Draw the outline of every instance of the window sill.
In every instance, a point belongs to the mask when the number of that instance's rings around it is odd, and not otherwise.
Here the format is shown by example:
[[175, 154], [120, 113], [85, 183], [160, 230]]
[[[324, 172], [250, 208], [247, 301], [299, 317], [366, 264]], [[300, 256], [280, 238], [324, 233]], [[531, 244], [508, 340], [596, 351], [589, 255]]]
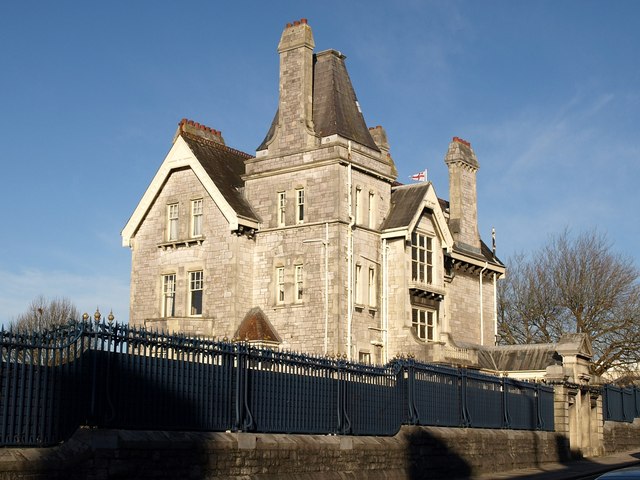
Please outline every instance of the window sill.
[[419, 282], [413, 281], [408, 282], [408, 287], [411, 293], [417, 296], [435, 299], [440, 301], [444, 299], [445, 293], [444, 288], [430, 284]]
[[289, 308], [297, 308], [304, 307], [306, 303], [302, 302], [299, 302], [295, 303], [289, 303], [277, 304], [273, 305], [273, 309], [275, 310], [279, 310]]
[[188, 248], [192, 246], [198, 245], [202, 245], [206, 237], [202, 236], [201, 237], [176, 240], [169, 241], [158, 244], [157, 246], [163, 250], [172, 249], [176, 249], [182, 247], [186, 247]]

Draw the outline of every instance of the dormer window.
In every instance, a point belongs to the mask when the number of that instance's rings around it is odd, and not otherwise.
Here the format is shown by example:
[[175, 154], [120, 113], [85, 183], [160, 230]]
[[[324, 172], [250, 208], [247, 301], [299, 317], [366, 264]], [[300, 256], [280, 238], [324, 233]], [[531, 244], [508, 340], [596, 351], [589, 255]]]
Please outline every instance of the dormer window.
[[412, 281], [429, 284], [433, 283], [433, 238], [418, 232], [413, 232], [411, 238], [412, 264]]
[[167, 240], [170, 241], [177, 240], [179, 232], [178, 226], [179, 214], [179, 203], [175, 203], [167, 205]]

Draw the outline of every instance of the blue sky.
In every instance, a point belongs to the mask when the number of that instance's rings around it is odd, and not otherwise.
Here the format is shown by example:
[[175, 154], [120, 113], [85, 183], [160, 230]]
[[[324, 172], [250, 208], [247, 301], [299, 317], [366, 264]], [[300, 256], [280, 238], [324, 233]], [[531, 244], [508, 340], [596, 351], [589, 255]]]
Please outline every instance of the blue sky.
[[346, 54], [349, 72], [368, 124], [385, 126], [401, 182], [426, 167], [439, 196], [448, 198], [447, 170], [442, 158], [453, 135], [470, 141], [479, 159], [478, 192], [480, 233], [488, 243], [492, 226], [497, 230], [498, 253], [504, 260], [514, 253], [535, 249], [568, 226], [575, 232], [596, 228], [608, 235], [614, 250], [639, 265], [640, 208], [640, 30], [640, 1], [335, 1], [188, 1], [35, 2], [27, 1], [0, 4], [0, 136], [2, 227], [0, 322], [16, 317], [36, 295], [69, 297], [81, 311], [113, 310], [118, 320], [127, 320], [131, 252], [121, 246], [120, 232], [169, 149], [179, 119], [186, 117], [222, 131], [228, 145], [253, 154], [266, 133], [278, 103], [278, 43], [284, 24], [305, 17], [313, 29], [317, 51], [333, 48]]

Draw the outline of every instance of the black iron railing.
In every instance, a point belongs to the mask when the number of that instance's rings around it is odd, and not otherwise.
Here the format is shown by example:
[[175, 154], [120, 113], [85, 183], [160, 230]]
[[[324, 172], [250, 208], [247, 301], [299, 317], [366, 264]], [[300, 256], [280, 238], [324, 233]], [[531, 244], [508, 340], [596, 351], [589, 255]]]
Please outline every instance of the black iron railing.
[[1, 350], [0, 375], [0, 445], [50, 445], [65, 440], [81, 425], [110, 428], [135, 429], [217, 431], [240, 431], [358, 435], [393, 435], [405, 424], [553, 430], [553, 391], [550, 387], [486, 375], [467, 370], [422, 364], [406, 359], [394, 360], [386, 366], [373, 366], [255, 347], [244, 343], [237, 343], [136, 329], [123, 324], [85, 321], [69, 324], [49, 332], [28, 334], [0, 331]]
[[630, 423], [634, 421], [634, 418], [640, 418], [640, 390], [636, 387], [630, 387], [624, 388], [606, 384], [603, 388], [603, 416], [605, 421], [628, 422]]

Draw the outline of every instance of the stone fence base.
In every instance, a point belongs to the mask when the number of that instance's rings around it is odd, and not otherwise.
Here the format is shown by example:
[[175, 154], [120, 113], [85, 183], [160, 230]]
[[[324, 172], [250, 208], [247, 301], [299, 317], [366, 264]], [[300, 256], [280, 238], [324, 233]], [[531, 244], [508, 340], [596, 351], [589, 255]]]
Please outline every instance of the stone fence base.
[[312, 479], [369, 479], [466, 478], [474, 475], [530, 467], [564, 460], [567, 449], [563, 438], [552, 432], [412, 427], [406, 426], [395, 437], [358, 437], [270, 434], [125, 431], [80, 429], [68, 442], [52, 448], [0, 448], [0, 479], [54, 480], [59, 479], [205, 479], [237, 478], [262, 480], [295, 478]]
[[617, 422], [612, 422], [608, 421], [604, 423], [604, 448], [605, 454], [609, 454], [634, 450], [640, 447], [640, 418], [635, 418], [633, 423]]

